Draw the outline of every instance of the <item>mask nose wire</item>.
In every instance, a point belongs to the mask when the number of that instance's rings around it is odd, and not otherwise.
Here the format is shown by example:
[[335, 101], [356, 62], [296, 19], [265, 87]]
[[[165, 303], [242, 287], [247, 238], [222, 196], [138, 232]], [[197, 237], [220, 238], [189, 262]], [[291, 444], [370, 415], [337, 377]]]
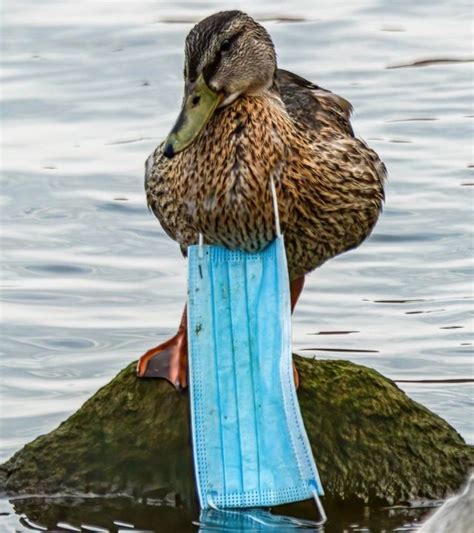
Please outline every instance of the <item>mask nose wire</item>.
[[275, 221], [276, 233], [277, 237], [281, 237], [281, 230], [279, 212], [278, 202], [275, 184], [273, 177], [272, 175], [270, 178], [270, 183], [272, 196], [273, 206]]

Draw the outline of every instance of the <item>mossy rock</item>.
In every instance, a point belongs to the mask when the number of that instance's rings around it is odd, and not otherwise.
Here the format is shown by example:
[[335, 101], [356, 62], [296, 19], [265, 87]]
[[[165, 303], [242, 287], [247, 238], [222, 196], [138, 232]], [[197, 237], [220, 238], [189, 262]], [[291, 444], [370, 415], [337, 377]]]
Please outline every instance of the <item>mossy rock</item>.
[[[295, 356], [301, 382], [298, 394], [305, 424], [327, 496], [335, 499], [393, 503], [418, 498], [441, 498], [460, 487], [473, 463], [473, 450], [447, 422], [412, 400], [391, 381], [371, 369], [345, 361], [311, 360]], [[189, 421], [189, 399], [187, 393], [178, 393], [166, 382], [159, 380], [140, 380], [135, 377], [135, 364], [130, 364], [56, 429], [28, 444], [0, 467], [0, 488], [7, 494], [118, 494], [160, 499], [173, 493], [186, 504], [195, 501]]]

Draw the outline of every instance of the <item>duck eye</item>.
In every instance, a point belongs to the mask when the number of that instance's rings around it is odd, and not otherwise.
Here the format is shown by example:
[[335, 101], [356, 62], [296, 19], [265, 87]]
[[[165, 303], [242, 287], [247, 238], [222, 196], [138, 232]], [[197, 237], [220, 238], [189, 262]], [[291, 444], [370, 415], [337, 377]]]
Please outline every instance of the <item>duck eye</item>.
[[226, 40], [222, 41], [220, 49], [222, 50], [220, 51], [227, 51], [230, 49], [231, 45], [231, 43], [229, 39], [224, 39]]

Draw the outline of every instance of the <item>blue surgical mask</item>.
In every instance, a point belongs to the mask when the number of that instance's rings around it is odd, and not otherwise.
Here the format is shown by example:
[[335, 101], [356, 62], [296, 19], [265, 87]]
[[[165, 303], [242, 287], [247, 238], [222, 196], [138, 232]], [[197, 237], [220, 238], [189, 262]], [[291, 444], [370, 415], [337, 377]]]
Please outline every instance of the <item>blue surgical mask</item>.
[[191, 411], [195, 469], [199, 499], [202, 508], [244, 508], [278, 505], [315, 497], [322, 516], [324, 515], [318, 496], [324, 494], [300, 412], [292, 371], [290, 298], [288, 274], [283, 236], [279, 236], [261, 252], [252, 254], [209, 245], [196, 245], [188, 248], [189, 267], [188, 280], [188, 325]]

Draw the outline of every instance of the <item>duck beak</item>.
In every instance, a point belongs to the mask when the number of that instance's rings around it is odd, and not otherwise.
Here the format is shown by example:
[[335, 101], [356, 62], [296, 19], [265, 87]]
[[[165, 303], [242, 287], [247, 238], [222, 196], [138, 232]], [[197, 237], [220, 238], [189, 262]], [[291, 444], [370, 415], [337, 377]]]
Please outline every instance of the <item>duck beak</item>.
[[201, 73], [194, 84], [190, 85], [186, 92], [181, 111], [176, 122], [164, 143], [162, 151], [166, 157], [171, 158], [177, 153], [183, 150], [192, 143], [209, 120], [218, 106], [223, 101], [223, 95], [212, 91], [207, 85]]

